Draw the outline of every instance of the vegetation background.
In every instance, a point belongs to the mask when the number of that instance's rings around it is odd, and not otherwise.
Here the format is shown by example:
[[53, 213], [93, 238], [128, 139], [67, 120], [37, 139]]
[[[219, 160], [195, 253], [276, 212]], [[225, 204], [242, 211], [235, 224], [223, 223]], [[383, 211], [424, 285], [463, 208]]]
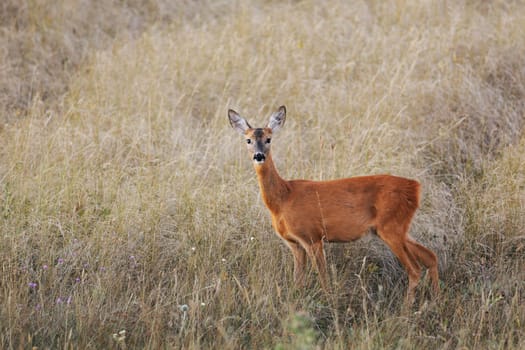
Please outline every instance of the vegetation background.
[[[4, 0], [0, 7], [0, 347], [7, 349], [198, 348], [325, 349], [429, 348], [525, 349], [525, 2], [509, 1], [276, 1], [62, 0]], [[287, 125], [275, 139], [272, 153], [283, 178], [327, 179], [386, 172], [418, 179], [424, 187], [423, 200], [410, 233], [439, 254], [442, 296], [431, 302], [423, 285], [413, 310], [401, 308], [407, 282], [405, 273], [385, 245], [372, 237], [352, 244], [327, 246], [332, 292], [323, 296], [314, 273], [304, 291], [292, 288], [292, 256], [273, 233], [243, 141], [228, 125], [226, 109], [235, 108], [256, 126], [265, 124], [270, 113], [282, 103], [288, 107]]]

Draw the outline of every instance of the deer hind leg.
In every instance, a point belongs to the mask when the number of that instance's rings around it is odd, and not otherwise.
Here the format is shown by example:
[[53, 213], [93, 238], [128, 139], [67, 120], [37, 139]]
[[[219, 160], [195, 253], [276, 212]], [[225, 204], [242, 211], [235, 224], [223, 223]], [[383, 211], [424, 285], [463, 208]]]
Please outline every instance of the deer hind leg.
[[427, 268], [430, 275], [431, 282], [434, 293], [436, 296], [439, 292], [439, 282], [438, 263], [437, 258], [434, 252], [422, 245], [415, 241], [409, 239], [407, 242], [409, 248], [419, 261]]
[[299, 244], [295, 242], [291, 241], [286, 241], [287, 245], [291, 249], [294, 259], [294, 281], [297, 287], [303, 287], [304, 285], [305, 274], [306, 256], [306, 252], [304, 248]]
[[416, 255], [411, 251], [407, 242], [405, 233], [395, 229], [389, 230], [382, 230], [378, 229], [377, 231], [380, 238], [387, 244], [403, 266], [407, 272], [408, 276], [408, 287], [406, 300], [408, 304], [412, 304], [414, 300], [414, 291], [420, 279], [421, 272], [421, 268], [416, 258]]
[[326, 261], [323, 248], [323, 242], [321, 239], [320, 241], [314, 242], [310, 244], [304, 244], [303, 247], [308, 255], [313, 265], [317, 271], [319, 275], [320, 280], [323, 290], [328, 291]]

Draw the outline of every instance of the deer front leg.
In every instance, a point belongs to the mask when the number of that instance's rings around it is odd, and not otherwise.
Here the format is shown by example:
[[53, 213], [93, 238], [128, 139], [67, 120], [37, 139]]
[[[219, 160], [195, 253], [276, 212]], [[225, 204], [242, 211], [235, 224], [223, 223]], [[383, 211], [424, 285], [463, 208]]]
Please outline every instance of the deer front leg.
[[328, 281], [326, 265], [326, 261], [323, 248], [323, 241], [318, 241], [304, 247], [313, 265], [316, 269], [318, 273], [322, 287], [325, 292], [328, 292]]
[[304, 285], [305, 275], [306, 255], [306, 252], [301, 245], [295, 242], [291, 241], [285, 241], [291, 250], [294, 258], [294, 281], [297, 287], [301, 289]]

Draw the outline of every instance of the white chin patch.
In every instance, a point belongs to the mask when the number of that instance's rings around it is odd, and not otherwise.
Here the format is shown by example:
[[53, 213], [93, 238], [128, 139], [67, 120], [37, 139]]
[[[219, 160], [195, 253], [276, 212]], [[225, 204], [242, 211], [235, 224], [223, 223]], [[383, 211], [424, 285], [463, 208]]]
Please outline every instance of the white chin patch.
[[253, 159], [255, 160], [253, 160], [254, 164], [260, 165], [264, 163], [266, 161], [264, 160], [259, 160], [261, 161], [257, 160]]

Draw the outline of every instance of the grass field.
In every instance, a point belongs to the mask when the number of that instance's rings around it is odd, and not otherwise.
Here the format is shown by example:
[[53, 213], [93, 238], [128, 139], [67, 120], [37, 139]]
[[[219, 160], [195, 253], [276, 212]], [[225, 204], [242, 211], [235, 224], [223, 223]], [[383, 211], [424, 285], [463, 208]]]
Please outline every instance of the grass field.
[[[0, 349], [160, 349], [164, 348], [205, 349], [525, 349], [525, 79], [525, 4], [521, 1], [232, 1], [82, 1], [6, 0], [0, 9]], [[411, 228], [411, 235], [438, 253], [442, 293], [435, 301], [428, 298], [428, 288], [422, 284], [412, 309], [402, 308], [408, 277], [395, 258], [379, 239], [372, 237], [350, 244], [328, 244], [326, 250], [331, 277], [329, 296], [322, 293], [315, 272], [309, 273], [307, 287], [298, 291], [293, 285], [293, 262], [290, 252], [273, 232], [243, 140], [228, 124], [227, 109], [234, 108], [256, 126], [264, 126], [271, 112], [284, 103], [288, 109], [287, 123], [272, 143], [275, 162], [283, 178], [329, 179], [384, 172], [420, 180], [424, 196]]]

